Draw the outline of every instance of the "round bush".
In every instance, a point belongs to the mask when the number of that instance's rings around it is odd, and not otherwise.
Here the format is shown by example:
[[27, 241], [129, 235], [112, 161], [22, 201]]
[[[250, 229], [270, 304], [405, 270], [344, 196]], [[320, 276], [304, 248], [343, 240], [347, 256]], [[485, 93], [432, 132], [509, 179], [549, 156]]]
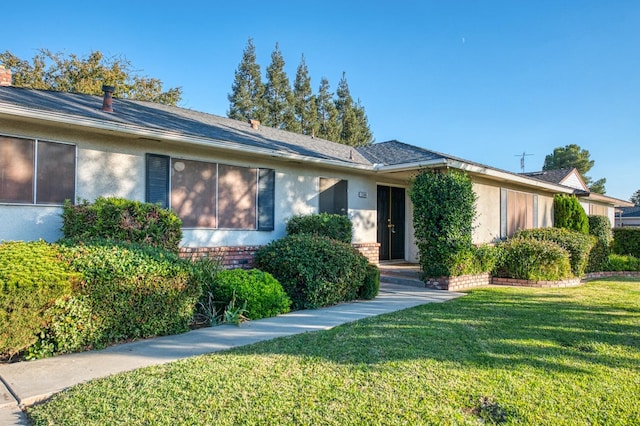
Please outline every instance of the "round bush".
[[367, 264], [366, 273], [365, 279], [363, 284], [359, 290], [359, 298], [365, 300], [372, 300], [378, 295], [380, 286], [380, 272], [379, 268], [375, 264]]
[[368, 261], [361, 253], [349, 244], [325, 237], [301, 234], [302, 235], [289, 235], [281, 239], [274, 241], [258, 250], [255, 257], [257, 267], [272, 274], [280, 282], [292, 301], [294, 309], [316, 308], [356, 299], [358, 295], [358, 290], [364, 283]]
[[243, 306], [246, 311], [245, 315], [250, 319], [257, 319], [271, 317], [283, 313], [289, 312], [291, 301], [280, 284], [271, 274], [256, 269], [250, 270], [235, 269], [221, 271], [216, 275], [213, 283], [210, 288], [213, 301], [220, 306], [220, 313], [235, 297], [235, 306]]
[[497, 276], [511, 278], [538, 281], [554, 281], [566, 279], [572, 277], [569, 255], [567, 251], [554, 242], [539, 240], [519, 238], [509, 240], [501, 245], [502, 257], [496, 268]]
[[347, 243], [351, 243], [353, 230], [351, 221], [347, 216], [335, 214], [322, 213], [318, 214], [302, 215], [293, 216], [287, 221], [286, 230], [289, 235], [307, 234], [320, 236], [324, 236], [329, 238]]

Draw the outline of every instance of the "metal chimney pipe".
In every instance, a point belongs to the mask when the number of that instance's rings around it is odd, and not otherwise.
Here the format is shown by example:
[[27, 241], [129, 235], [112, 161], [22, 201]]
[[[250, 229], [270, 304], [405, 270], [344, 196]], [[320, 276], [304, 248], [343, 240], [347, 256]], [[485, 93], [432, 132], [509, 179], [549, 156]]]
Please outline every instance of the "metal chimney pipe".
[[113, 112], [112, 97], [113, 92], [115, 91], [115, 87], [113, 86], [103, 85], [102, 88], [104, 95], [103, 102], [102, 111], [107, 112]]

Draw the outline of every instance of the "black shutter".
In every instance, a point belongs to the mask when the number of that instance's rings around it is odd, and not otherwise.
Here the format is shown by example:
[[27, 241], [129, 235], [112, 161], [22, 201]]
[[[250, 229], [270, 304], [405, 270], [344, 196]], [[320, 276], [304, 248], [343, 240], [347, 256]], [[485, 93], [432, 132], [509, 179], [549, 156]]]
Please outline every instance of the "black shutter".
[[257, 220], [257, 230], [264, 231], [273, 231], [275, 223], [275, 170], [271, 169], [264, 169], [260, 168], [258, 172]]
[[146, 154], [146, 202], [160, 205], [164, 208], [169, 208], [169, 184], [170, 162], [170, 157], [156, 154]]

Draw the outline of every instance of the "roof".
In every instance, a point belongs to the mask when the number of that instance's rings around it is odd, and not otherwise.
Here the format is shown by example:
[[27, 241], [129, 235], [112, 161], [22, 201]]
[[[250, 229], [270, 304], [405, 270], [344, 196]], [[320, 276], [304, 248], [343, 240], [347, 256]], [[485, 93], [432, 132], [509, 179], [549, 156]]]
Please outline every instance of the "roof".
[[102, 111], [102, 97], [90, 95], [29, 89], [8, 86], [0, 88], [0, 113], [5, 105], [40, 112], [59, 114], [87, 119], [91, 122], [100, 121], [127, 128], [141, 128], [211, 139], [219, 141], [231, 141], [245, 146], [276, 151], [324, 160], [335, 160], [355, 164], [370, 165], [369, 161], [353, 147], [325, 140], [265, 126], [253, 130], [249, 123], [183, 108], [148, 102], [113, 98], [113, 113]]
[[621, 213], [619, 217], [629, 218], [634, 217], [640, 217], [640, 206], [634, 206], [632, 207], [621, 207], [620, 209]]
[[427, 161], [447, 158], [447, 156], [415, 146], [400, 142], [396, 140], [392, 140], [387, 142], [377, 143], [358, 148], [358, 151], [373, 164], [380, 164], [384, 166], [410, 163], [423, 161]]
[[545, 170], [541, 171], [521, 173], [523, 175], [541, 180], [552, 183], [561, 184], [566, 177], [575, 169], [573, 168], [560, 168], [562, 169], [550, 170]]

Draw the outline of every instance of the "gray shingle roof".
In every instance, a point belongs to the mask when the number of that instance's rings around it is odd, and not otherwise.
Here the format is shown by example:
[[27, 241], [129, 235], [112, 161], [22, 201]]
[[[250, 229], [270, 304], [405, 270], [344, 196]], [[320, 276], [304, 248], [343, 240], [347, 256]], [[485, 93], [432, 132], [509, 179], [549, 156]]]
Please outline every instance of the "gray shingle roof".
[[28, 89], [13, 87], [0, 87], [0, 107], [4, 104], [13, 105], [37, 111], [62, 113], [68, 116], [93, 119], [108, 122], [170, 132], [215, 140], [235, 142], [246, 146], [274, 150], [285, 154], [290, 153], [319, 159], [335, 160], [353, 164], [370, 165], [369, 161], [353, 147], [295, 133], [262, 126], [257, 130], [252, 129], [249, 123], [187, 109], [148, 102], [113, 98], [113, 113], [102, 112], [102, 97], [89, 95]]
[[622, 210], [621, 216], [626, 218], [629, 217], [640, 217], [640, 206], [634, 206], [632, 207], [623, 207], [619, 210]]
[[561, 168], [563, 169], [549, 170], [532, 172], [522, 173], [522, 175], [530, 177], [552, 183], [560, 184], [570, 173], [574, 168]]
[[386, 142], [378, 143], [363, 147], [358, 148], [359, 152], [373, 164], [393, 165], [410, 163], [447, 158], [451, 158], [441, 154], [394, 140]]

